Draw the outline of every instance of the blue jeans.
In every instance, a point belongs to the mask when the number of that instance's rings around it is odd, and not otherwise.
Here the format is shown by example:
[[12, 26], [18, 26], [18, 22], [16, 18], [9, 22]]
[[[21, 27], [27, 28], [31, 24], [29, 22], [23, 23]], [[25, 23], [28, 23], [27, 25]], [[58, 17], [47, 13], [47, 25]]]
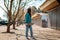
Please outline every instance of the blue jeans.
[[28, 39], [28, 32], [30, 28], [30, 34], [32, 38], [33, 36], [32, 27], [31, 26], [27, 27], [26, 25], [26, 36]]

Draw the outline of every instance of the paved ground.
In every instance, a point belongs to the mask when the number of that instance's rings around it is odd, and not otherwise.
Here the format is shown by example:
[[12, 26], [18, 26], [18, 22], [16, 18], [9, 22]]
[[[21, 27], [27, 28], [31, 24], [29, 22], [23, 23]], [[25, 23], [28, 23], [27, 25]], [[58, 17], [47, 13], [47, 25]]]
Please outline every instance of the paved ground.
[[[34, 24], [32, 27], [33, 27], [33, 32], [34, 36], [36, 39], [37, 40], [60, 40], [60, 31], [48, 28], [43, 28], [39, 26]], [[0, 26], [0, 40], [26, 40], [25, 33], [25, 25], [21, 25], [17, 27], [16, 26], [16, 30], [13, 30], [12, 27], [10, 31], [13, 33], [5, 33], [6, 29], [6, 26]], [[30, 39], [30, 35], [29, 33], [29, 37]], [[32, 40], [32, 39], [31, 38], [31, 40]]]

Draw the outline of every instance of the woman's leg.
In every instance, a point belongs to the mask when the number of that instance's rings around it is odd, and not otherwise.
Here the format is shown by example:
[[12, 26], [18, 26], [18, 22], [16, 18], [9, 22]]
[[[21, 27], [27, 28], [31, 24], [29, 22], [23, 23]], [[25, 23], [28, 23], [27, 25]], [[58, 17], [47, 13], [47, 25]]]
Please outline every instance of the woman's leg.
[[33, 33], [31, 25], [30, 27], [30, 33], [31, 37], [33, 37]]
[[26, 25], [26, 36], [28, 39], [28, 27]]

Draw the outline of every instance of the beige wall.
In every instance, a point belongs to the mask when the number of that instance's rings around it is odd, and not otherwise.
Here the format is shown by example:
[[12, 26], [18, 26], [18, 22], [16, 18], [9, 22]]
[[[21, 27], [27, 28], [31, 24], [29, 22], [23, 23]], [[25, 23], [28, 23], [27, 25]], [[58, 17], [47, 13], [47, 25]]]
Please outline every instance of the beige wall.
[[49, 15], [51, 24], [51, 28], [58, 29], [60, 29], [60, 7], [57, 8], [49, 12]]

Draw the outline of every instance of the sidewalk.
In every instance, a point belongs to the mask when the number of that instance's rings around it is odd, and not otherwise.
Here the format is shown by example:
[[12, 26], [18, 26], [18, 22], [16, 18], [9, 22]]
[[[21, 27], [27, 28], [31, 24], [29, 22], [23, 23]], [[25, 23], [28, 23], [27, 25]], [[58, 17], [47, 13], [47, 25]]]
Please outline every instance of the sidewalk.
[[[60, 31], [48, 28], [43, 28], [35, 24], [31, 27], [33, 27], [33, 32], [34, 36], [36, 39], [37, 40], [60, 40]], [[25, 31], [25, 25], [21, 25], [15, 28], [18, 30], [13, 30], [12, 27], [10, 31], [13, 32], [15, 33], [4, 33], [6, 30], [6, 26], [0, 26], [0, 40], [26, 40], [25, 33], [26, 29]], [[30, 38], [30, 33], [29, 36]]]

